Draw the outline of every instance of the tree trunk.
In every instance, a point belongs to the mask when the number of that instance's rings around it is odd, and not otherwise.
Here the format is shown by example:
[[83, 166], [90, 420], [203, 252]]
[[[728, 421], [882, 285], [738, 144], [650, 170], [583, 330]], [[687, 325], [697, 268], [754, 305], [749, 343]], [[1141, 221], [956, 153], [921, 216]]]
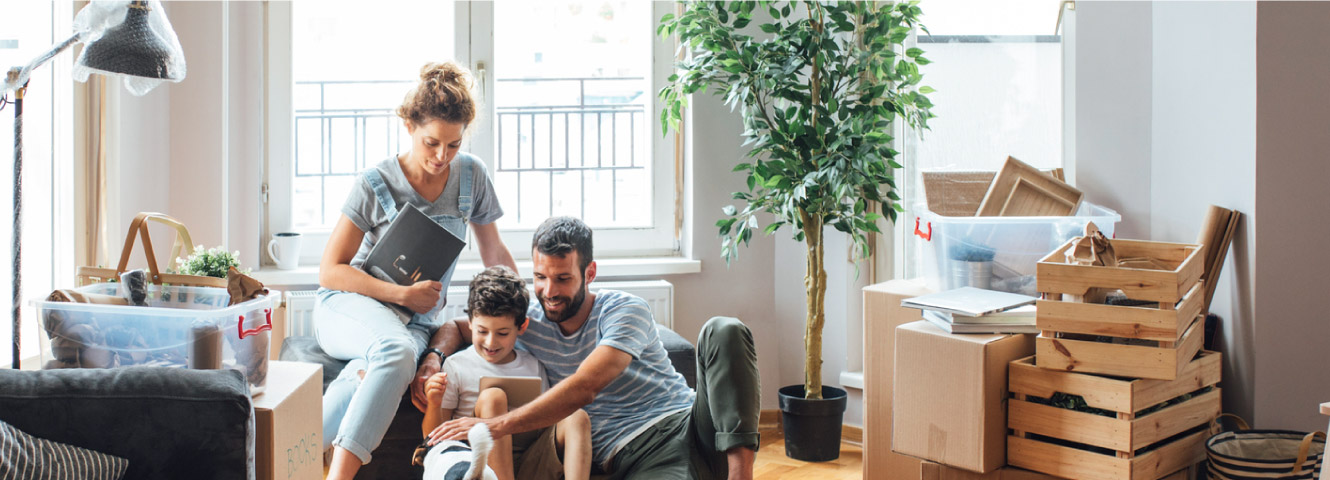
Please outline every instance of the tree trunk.
[[822, 337], [825, 315], [826, 274], [823, 262], [823, 224], [821, 216], [811, 216], [805, 210], [800, 209], [806, 245], [808, 249], [805, 281], [806, 295], [805, 368], [805, 399], [822, 399]]

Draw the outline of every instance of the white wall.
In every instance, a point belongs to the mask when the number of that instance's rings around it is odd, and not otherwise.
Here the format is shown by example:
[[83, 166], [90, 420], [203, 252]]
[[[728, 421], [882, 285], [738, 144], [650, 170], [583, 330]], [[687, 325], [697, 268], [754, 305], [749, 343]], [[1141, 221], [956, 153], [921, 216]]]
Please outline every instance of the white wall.
[[224, 15], [228, 5], [214, 1], [173, 3], [169, 18], [178, 35], [187, 60], [187, 80], [173, 86], [169, 112], [173, 127], [170, 144], [170, 189], [168, 212], [189, 227], [196, 243], [211, 246], [220, 245], [224, 237], [227, 176], [224, 111], [228, 83], [225, 77], [223, 57], [226, 37]]
[[[165, 2], [166, 13], [181, 42], [187, 61], [187, 79], [178, 84], [166, 83], [142, 97], [134, 97], [115, 84], [109, 97], [111, 117], [108, 121], [108, 191], [113, 193], [108, 206], [109, 253], [99, 255], [98, 262], [110, 265], [118, 261], [126, 227], [136, 213], [147, 211], [166, 213], [187, 225], [194, 243], [242, 251], [241, 262], [258, 264], [259, 187], [262, 164], [262, 50], [263, 32], [262, 3], [253, 2], [192, 1], [188, 2]], [[156, 248], [163, 257], [169, 245], [162, 241], [170, 235], [164, 228], [152, 228]], [[131, 265], [143, 265], [142, 255], [135, 252]]]
[[762, 409], [778, 409], [776, 390], [783, 385], [783, 359], [791, 355], [783, 342], [793, 334], [780, 321], [771, 279], [775, 277], [774, 258], [779, 258], [772, 238], [757, 236], [739, 255], [728, 268], [720, 255], [720, 241], [714, 223], [722, 217], [721, 208], [734, 203], [729, 193], [743, 188], [743, 175], [732, 171], [734, 166], [745, 160], [748, 149], [741, 146], [742, 127], [740, 117], [721, 104], [719, 97], [699, 95], [693, 97], [690, 144], [686, 147], [693, 155], [686, 171], [686, 197], [691, 201], [686, 220], [691, 237], [692, 258], [702, 261], [701, 273], [663, 277], [675, 285], [674, 330], [694, 342], [704, 323], [713, 316], [733, 316], [745, 322], [752, 331], [757, 348], [762, 390]]
[[229, 74], [227, 78], [226, 161], [227, 188], [226, 235], [222, 240], [230, 249], [243, 252], [240, 260], [246, 265], [259, 265], [263, 250], [260, 245], [260, 230], [262, 209], [261, 196], [264, 151], [264, 83], [267, 77], [262, 74], [264, 66], [264, 4], [260, 2], [242, 2], [229, 2], [227, 12], [230, 31], [227, 39], [228, 49]]
[[1116, 210], [1123, 218], [1114, 231], [1118, 238], [1150, 238], [1151, 186], [1150, 167], [1151, 111], [1151, 62], [1150, 57], [1151, 19], [1149, 2], [1112, 2], [1086, 1], [1077, 3], [1074, 47], [1075, 65], [1065, 81], [1074, 83], [1064, 91], [1074, 92], [1075, 112], [1068, 112], [1075, 120], [1074, 158], [1065, 159], [1075, 165], [1067, 170], [1074, 173], [1073, 183], [1084, 192], [1090, 201]]
[[1090, 198], [1105, 199], [1104, 204], [1123, 213], [1116, 237], [1192, 243], [1197, 239], [1207, 207], [1214, 203], [1246, 214], [1219, 280], [1211, 310], [1223, 318], [1219, 349], [1225, 353], [1224, 408], [1250, 419], [1257, 413], [1253, 405], [1253, 374], [1258, 355], [1252, 348], [1254, 335], [1253, 230], [1256, 200], [1255, 185], [1256, 30], [1254, 2], [1113, 2], [1091, 1], [1077, 4], [1075, 32], [1076, 64], [1071, 74], [1075, 82], [1075, 180]]
[[1225, 410], [1251, 415], [1252, 409], [1254, 338], [1252, 249], [1254, 237], [1256, 153], [1256, 11], [1255, 2], [1158, 2], [1153, 5], [1152, 113], [1150, 238], [1159, 241], [1196, 243], [1208, 205], [1213, 204], [1243, 212], [1246, 216], [1236, 234], [1210, 309], [1224, 320], [1219, 336], [1219, 349], [1227, 355], [1223, 379]]
[[[1155, 240], [1188, 242], [1196, 240], [1207, 204], [1218, 204], [1244, 213], [1211, 306], [1224, 320], [1219, 347], [1225, 354], [1224, 409], [1243, 415], [1260, 428], [1320, 429], [1324, 421], [1316, 406], [1330, 398], [1330, 371], [1324, 370], [1324, 346], [1330, 327], [1323, 318], [1324, 276], [1330, 261], [1321, 251], [1330, 228], [1322, 221], [1325, 202], [1316, 198], [1330, 178], [1330, 165], [1323, 158], [1330, 145], [1325, 126], [1330, 124], [1330, 62], [1324, 54], [1330, 50], [1330, 2], [1182, 2], [1124, 3], [1087, 1], [1078, 3], [1075, 77], [1076, 179], [1090, 194], [1115, 195], [1108, 204], [1122, 212], [1128, 230]], [[1148, 131], [1139, 133], [1142, 114]], [[1138, 26], [1150, 25], [1143, 35]]]
[[1330, 369], [1325, 368], [1330, 326], [1325, 317], [1326, 272], [1330, 271], [1330, 256], [1326, 256], [1326, 238], [1330, 238], [1330, 224], [1326, 223], [1324, 191], [1330, 179], [1330, 164], [1326, 158], [1330, 145], [1330, 33], [1330, 2], [1260, 2], [1257, 7], [1256, 69], [1257, 85], [1255, 186], [1256, 198], [1255, 256], [1255, 316], [1254, 347], [1256, 354], [1254, 387], [1256, 418], [1262, 428], [1322, 429], [1326, 418], [1317, 413], [1317, 404], [1330, 400]]
[[[867, 282], [869, 273], [866, 266], [861, 266], [856, 277], [854, 265], [848, 262], [850, 241], [848, 236], [828, 227], [824, 233], [824, 260], [827, 276], [822, 352], [823, 356], [822, 375], [823, 385], [846, 389], [849, 397], [844, 423], [848, 425], [863, 426], [863, 390], [856, 388], [846, 388], [841, 382], [840, 374], [856, 364], [862, 370], [862, 350], [873, 346], [862, 337], [862, 289]], [[806, 269], [806, 245], [791, 238], [792, 232], [786, 228], [775, 234], [774, 275], [771, 282], [779, 328], [782, 333], [779, 346], [782, 353], [779, 364], [780, 373], [779, 384], [770, 390], [789, 385], [802, 385], [804, 381], [804, 337], [806, 317], [804, 278]], [[849, 341], [863, 345], [858, 349], [850, 348]], [[859, 355], [857, 360], [849, 359], [850, 354]], [[858, 326], [851, 336], [850, 325]]]

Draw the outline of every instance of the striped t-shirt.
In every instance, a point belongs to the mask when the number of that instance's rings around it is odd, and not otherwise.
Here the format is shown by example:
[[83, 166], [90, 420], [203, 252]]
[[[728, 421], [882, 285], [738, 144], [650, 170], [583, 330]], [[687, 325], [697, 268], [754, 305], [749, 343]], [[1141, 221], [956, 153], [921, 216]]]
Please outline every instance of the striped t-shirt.
[[595, 462], [602, 464], [645, 427], [667, 414], [693, 406], [695, 392], [687, 386], [684, 377], [675, 370], [658, 335], [647, 303], [637, 296], [615, 290], [598, 290], [587, 322], [570, 336], [563, 335], [556, 323], [546, 320], [538, 302], [532, 302], [528, 315], [532, 320], [526, 332], [519, 337], [519, 344], [534, 355], [544, 366], [551, 386], [575, 373], [581, 364], [597, 346], [606, 345], [630, 354], [633, 358], [626, 369], [597, 395], [592, 403], [584, 407], [591, 419], [593, 456]]

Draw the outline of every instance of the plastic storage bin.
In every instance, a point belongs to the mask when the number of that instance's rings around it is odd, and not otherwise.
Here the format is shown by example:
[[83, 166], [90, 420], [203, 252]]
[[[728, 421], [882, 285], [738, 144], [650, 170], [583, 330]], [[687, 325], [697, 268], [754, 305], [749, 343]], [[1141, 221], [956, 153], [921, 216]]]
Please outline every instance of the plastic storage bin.
[[[228, 307], [230, 296], [224, 288], [149, 285], [148, 307], [59, 302], [32, 300], [45, 334], [40, 336], [42, 368], [110, 368], [124, 366], [162, 366], [184, 368], [232, 368], [245, 373], [253, 395], [262, 392], [266, 383], [270, 342], [271, 316], [281, 294], [271, 290], [267, 295]], [[118, 283], [101, 283], [78, 288], [83, 293], [118, 296]]]
[[914, 232], [922, 253], [921, 272], [929, 288], [938, 291], [968, 286], [1037, 296], [1035, 273], [1038, 261], [1073, 237], [1083, 234], [1085, 225], [1091, 221], [1107, 236], [1112, 237], [1116, 224], [1122, 217], [1112, 210], [1083, 201], [1073, 217], [951, 217], [938, 215], [921, 206], [915, 219]]

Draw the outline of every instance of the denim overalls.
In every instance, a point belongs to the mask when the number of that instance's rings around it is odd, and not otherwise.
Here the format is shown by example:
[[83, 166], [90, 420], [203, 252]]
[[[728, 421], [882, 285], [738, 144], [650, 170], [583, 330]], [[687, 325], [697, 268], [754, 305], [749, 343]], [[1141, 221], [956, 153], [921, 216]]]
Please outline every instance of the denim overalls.
[[[425, 314], [415, 314], [404, 324], [396, 310], [364, 295], [320, 288], [313, 329], [321, 347], [332, 357], [349, 361], [336, 380], [330, 383], [323, 397], [324, 450], [333, 445], [345, 448], [367, 464], [371, 459], [370, 453], [379, 445], [396, 411], [396, 407], [416, 372], [418, 358], [436, 325], [434, 317], [442, 308], [446, 299], [447, 288], [456, 267], [455, 262], [439, 280], [444, 286], [434, 309]], [[472, 208], [472, 189], [474, 161], [469, 155], [459, 153], [452, 162], [452, 174], [460, 174], [458, 204], [460, 217], [442, 214], [429, 217], [460, 238], [464, 239]], [[390, 222], [397, 216], [398, 206], [377, 168], [371, 168], [362, 173]], [[366, 237], [359, 250], [367, 253], [372, 246]], [[360, 370], [366, 372], [362, 381], [359, 375]]]

